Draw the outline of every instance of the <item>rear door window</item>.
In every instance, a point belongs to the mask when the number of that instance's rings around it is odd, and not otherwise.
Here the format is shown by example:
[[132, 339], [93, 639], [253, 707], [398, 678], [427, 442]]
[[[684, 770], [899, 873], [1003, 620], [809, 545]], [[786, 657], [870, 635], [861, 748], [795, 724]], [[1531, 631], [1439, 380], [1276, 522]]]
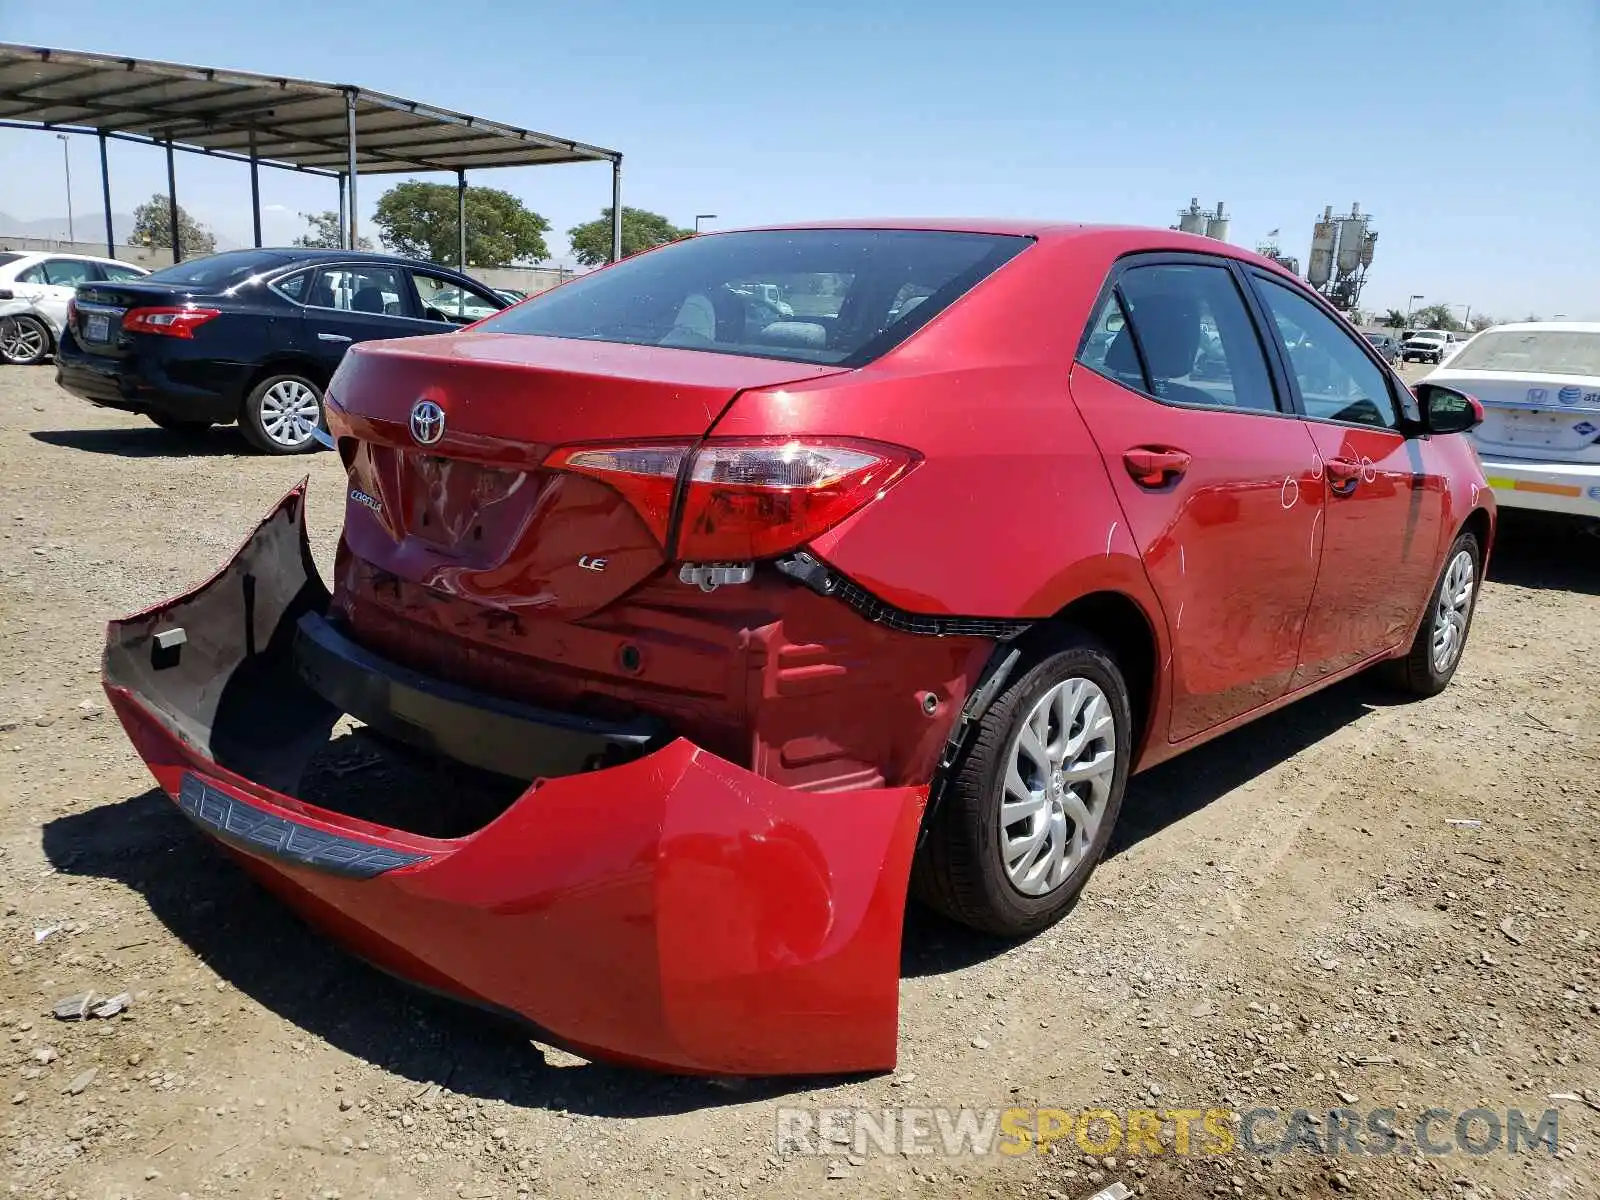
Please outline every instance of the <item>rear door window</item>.
[[1171, 404], [1280, 412], [1260, 340], [1232, 272], [1224, 265], [1162, 263], [1125, 269], [1089, 332], [1080, 360], [1091, 369]]
[[398, 268], [385, 265], [359, 264], [326, 267], [319, 272], [305, 302], [310, 306], [369, 315], [408, 316], [403, 272]]
[[120, 282], [137, 280], [145, 278], [145, 272], [133, 267], [115, 264], [103, 263], [100, 267], [100, 272], [107, 281]]
[[45, 283], [55, 286], [75, 287], [79, 284], [96, 280], [96, 269], [94, 264], [80, 260], [62, 259], [48, 259], [42, 265]]
[[535, 297], [485, 322], [484, 330], [677, 348], [847, 366], [862, 365], [899, 342], [1032, 242], [1025, 237], [942, 231], [855, 228], [758, 231], [693, 237], [639, 255]]

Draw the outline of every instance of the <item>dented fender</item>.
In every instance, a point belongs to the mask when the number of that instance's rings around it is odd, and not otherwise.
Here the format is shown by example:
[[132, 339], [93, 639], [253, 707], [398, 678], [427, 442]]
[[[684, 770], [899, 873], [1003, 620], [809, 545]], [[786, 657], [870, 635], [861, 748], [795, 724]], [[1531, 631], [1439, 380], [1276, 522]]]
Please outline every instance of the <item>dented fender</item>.
[[309, 804], [294, 795], [300, 775], [341, 714], [302, 681], [292, 660], [295, 626], [330, 603], [306, 543], [304, 481], [284, 497], [223, 569], [195, 590], [108, 626], [103, 685], [125, 729], [160, 785], [189, 819], [313, 925], [361, 957], [420, 986], [520, 1019], [540, 1038], [588, 1057], [675, 1072], [737, 1075], [835, 1073], [891, 1069], [895, 1063], [900, 944], [907, 883], [927, 788], [884, 788], [815, 795], [781, 787], [680, 738], [621, 765], [535, 782], [489, 824], [459, 839], [427, 837]]

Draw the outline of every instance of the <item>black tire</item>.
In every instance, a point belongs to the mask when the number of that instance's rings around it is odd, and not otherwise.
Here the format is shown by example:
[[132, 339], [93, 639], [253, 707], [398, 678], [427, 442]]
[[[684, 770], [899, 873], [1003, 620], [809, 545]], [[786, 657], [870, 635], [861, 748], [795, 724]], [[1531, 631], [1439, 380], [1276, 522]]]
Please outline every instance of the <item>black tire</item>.
[[314, 400], [316, 426], [325, 428], [325, 415], [323, 409], [323, 389], [317, 382], [303, 375], [292, 373], [280, 373], [264, 377], [251, 389], [242, 406], [239, 421], [241, 431], [253, 447], [267, 454], [282, 455], [311, 452], [318, 447], [318, 443], [310, 433], [292, 443], [273, 436], [269, 423], [264, 417], [264, 405], [276, 403], [277, 389], [307, 389]]
[[0, 358], [9, 364], [27, 366], [41, 364], [49, 358], [54, 349], [54, 339], [47, 324], [34, 316], [24, 313], [0, 319]]
[[[1401, 692], [1420, 698], [1436, 695], [1449, 684], [1459, 665], [1469, 633], [1481, 584], [1482, 553], [1475, 534], [1465, 530], [1453, 542], [1434, 587], [1430, 592], [1426, 609], [1413, 642], [1405, 656], [1384, 664], [1384, 673], [1391, 685]], [[1452, 651], [1442, 666], [1434, 651], [1435, 635], [1446, 619], [1441, 599], [1458, 558], [1463, 553], [1470, 555], [1471, 579], [1464, 617]]]
[[[1072, 907], [1106, 848], [1120, 810], [1129, 769], [1132, 729], [1130, 695], [1118, 665], [1101, 644], [1081, 631], [1067, 630], [998, 696], [974, 729], [969, 748], [954, 770], [937, 811], [932, 814], [913, 872], [913, 893], [927, 905], [974, 929], [1010, 937], [1032, 935], [1057, 921]], [[1069, 875], [1043, 895], [1025, 895], [1010, 879], [1002, 859], [1000, 813], [1003, 784], [1014, 739], [1033, 708], [1059, 683], [1074, 678], [1085, 679], [1097, 686], [1108, 702], [1115, 740], [1110, 790], [1101, 803], [1098, 829]]]
[[213, 423], [208, 421], [177, 418], [166, 414], [153, 412], [145, 414], [154, 424], [167, 431], [187, 435], [197, 435], [209, 429]]

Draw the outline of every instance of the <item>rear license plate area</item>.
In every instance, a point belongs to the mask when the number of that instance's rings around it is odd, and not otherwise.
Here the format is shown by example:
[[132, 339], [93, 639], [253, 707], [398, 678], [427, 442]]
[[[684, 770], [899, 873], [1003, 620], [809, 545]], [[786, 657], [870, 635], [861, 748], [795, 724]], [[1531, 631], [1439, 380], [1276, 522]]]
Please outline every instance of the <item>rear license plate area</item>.
[[1506, 445], [1551, 450], [1577, 450], [1594, 442], [1600, 433], [1600, 413], [1577, 411], [1561, 411], [1513, 409], [1500, 411], [1496, 441]]
[[102, 342], [109, 340], [110, 332], [109, 316], [105, 314], [90, 313], [85, 315], [83, 326], [85, 341]]

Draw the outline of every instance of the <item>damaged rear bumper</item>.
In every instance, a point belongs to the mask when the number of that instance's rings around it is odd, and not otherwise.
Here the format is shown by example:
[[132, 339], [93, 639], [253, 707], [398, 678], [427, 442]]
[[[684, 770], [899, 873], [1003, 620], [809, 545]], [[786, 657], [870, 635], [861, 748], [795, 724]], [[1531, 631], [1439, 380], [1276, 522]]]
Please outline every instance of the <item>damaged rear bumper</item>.
[[[221, 572], [192, 592], [110, 625], [104, 663], [105, 690], [136, 748], [180, 810], [307, 919], [362, 957], [414, 983], [521, 1019], [545, 1040], [593, 1058], [670, 1071], [716, 1074], [802, 1074], [888, 1070], [895, 1063], [900, 938], [908, 875], [926, 788], [883, 788], [819, 795], [786, 789], [652, 726], [581, 721], [431, 681], [362, 652], [322, 619], [330, 603], [305, 541], [303, 484], [283, 499]], [[300, 776], [344, 709], [399, 737], [481, 766], [530, 773], [567, 753], [575, 773], [538, 780], [485, 827], [456, 839], [423, 836], [309, 804], [295, 796]], [[617, 751], [633, 755], [621, 764], [585, 770]]]

